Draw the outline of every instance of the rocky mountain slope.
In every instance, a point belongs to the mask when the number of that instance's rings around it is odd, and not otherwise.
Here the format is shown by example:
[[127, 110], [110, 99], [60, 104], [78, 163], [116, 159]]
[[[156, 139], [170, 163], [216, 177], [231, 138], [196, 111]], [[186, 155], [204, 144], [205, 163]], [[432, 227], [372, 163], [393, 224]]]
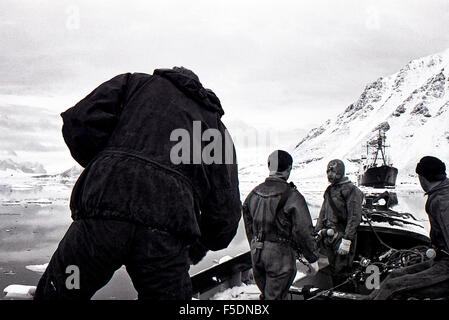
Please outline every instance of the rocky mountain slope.
[[449, 164], [449, 49], [444, 52], [411, 61], [398, 72], [387, 77], [382, 77], [367, 86], [357, 101], [350, 105], [334, 119], [328, 120], [319, 127], [311, 130], [296, 146], [293, 152], [295, 160], [295, 171], [303, 177], [310, 177], [323, 175], [328, 161], [334, 158], [343, 159], [347, 164], [348, 173], [354, 173], [358, 170], [361, 155], [366, 153], [366, 142], [376, 139], [380, 127], [386, 132], [387, 143], [390, 147], [387, 152], [394, 166], [399, 169], [399, 175], [398, 182], [413, 178], [416, 163], [423, 155], [433, 155], [438, 157]]

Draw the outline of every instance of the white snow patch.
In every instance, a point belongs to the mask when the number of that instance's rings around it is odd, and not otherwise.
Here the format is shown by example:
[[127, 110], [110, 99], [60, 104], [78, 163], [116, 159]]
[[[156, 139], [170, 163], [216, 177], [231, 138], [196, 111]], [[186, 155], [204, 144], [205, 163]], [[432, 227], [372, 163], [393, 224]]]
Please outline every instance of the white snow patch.
[[241, 286], [237, 286], [216, 294], [212, 298], [212, 300], [259, 300], [260, 292], [259, 288], [254, 284], [247, 285], [243, 284]]
[[4, 289], [5, 298], [10, 299], [33, 299], [33, 298], [36, 288], [35, 286], [20, 285], [14, 284], [15, 285], [10, 285]]
[[39, 273], [44, 273], [48, 265], [48, 263], [40, 265], [29, 265], [25, 267], [27, 269], [34, 272]]
[[232, 259], [232, 257], [228, 255], [225, 256], [219, 259], [218, 263], [221, 264]]

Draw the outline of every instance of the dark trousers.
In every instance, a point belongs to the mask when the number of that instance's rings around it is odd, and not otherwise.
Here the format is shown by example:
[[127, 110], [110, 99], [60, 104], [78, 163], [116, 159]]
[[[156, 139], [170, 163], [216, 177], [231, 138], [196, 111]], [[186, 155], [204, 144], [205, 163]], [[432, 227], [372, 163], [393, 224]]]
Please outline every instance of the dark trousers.
[[368, 298], [376, 300], [397, 299], [406, 299], [411, 297], [419, 299], [429, 298], [433, 299], [445, 297], [449, 297], [449, 259], [445, 258], [438, 261], [430, 260], [414, 265], [396, 270], [386, 277], [378, 290], [374, 290]]
[[[182, 300], [191, 298], [191, 282], [188, 272], [189, 270], [187, 244], [167, 233], [129, 222], [100, 219], [86, 219], [74, 221], [71, 225], [53, 255], [45, 272], [38, 283], [34, 300], [50, 300], [59, 299], [76, 300], [89, 299], [101, 288], [108, 283], [117, 269], [124, 265], [131, 279], [140, 299], [169, 300]], [[79, 271], [79, 289], [73, 288], [74, 281], [70, 277], [75, 275], [71, 266], [76, 266]]]
[[254, 278], [257, 285], [261, 292], [261, 299], [268, 300], [285, 300], [287, 297], [288, 291], [296, 275], [296, 258], [294, 250], [289, 245], [268, 241], [264, 241], [262, 249], [252, 249], [252, 262]]

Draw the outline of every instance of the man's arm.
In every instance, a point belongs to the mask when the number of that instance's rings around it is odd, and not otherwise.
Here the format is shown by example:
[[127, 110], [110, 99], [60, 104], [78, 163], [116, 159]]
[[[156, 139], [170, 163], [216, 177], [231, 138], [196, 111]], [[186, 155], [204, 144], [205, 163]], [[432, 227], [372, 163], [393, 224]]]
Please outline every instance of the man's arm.
[[201, 232], [201, 242], [206, 245], [209, 249], [214, 251], [226, 248], [235, 236], [241, 216], [241, 205], [239, 192], [239, 188], [236, 186], [232, 186], [225, 189], [219, 189], [213, 188], [208, 196], [207, 196], [201, 209], [201, 214], [199, 223]]
[[251, 240], [252, 240], [254, 236], [253, 227], [253, 220], [249, 207], [249, 203], [252, 192], [247, 196], [247, 197], [242, 207], [242, 211], [244, 220], [246, 234], [248, 241], [249, 245], [251, 245]]
[[436, 220], [440, 223], [440, 227], [442, 231], [445, 243], [447, 248], [449, 248], [449, 205], [447, 201], [438, 201], [438, 202], [433, 205], [432, 206], [432, 210], [437, 213], [436, 214], [438, 220]]
[[316, 242], [313, 236], [313, 225], [308, 206], [303, 196], [298, 191], [293, 191], [286, 203], [286, 211], [292, 220], [292, 237], [297, 246], [301, 249], [302, 253], [309, 263], [312, 263], [318, 260], [317, 247]]
[[125, 73], [117, 76], [103, 83], [73, 107], [62, 113], [63, 123], [62, 131], [64, 139], [73, 157], [81, 166], [85, 167], [105, 145], [112, 132], [116, 126], [124, 103], [128, 81], [131, 75], [130, 73]]
[[357, 187], [353, 186], [354, 189], [350, 191], [350, 195], [346, 195], [346, 203], [348, 216], [347, 219], [347, 223], [345, 231], [343, 238], [347, 240], [354, 240], [358, 227], [361, 221], [362, 214], [362, 210], [363, 194]]
[[318, 233], [322, 228], [323, 230], [324, 225], [325, 211], [325, 201], [327, 200], [324, 200], [322, 205], [320, 211], [315, 227], [315, 233]]
[[[233, 157], [231, 163], [214, 164], [208, 165], [208, 175], [211, 188], [209, 194], [204, 197], [201, 209], [201, 214], [199, 223], [201, 234], [201, 242], [206, 245], [208, 249], [216, 251], [227, 247], [235, 236], [242, 213], [242, 207], [240, 199], [240, 195], [238, 177], [238, 168], [235, 154], [235, 150], [230, 136], [227, 136], [232, 147]], [[225, 130], [226, 129], [220, 120], [217, 127], [223, 135], [228, 134]], [[230, 151], [224, 147], [225, 153]]]

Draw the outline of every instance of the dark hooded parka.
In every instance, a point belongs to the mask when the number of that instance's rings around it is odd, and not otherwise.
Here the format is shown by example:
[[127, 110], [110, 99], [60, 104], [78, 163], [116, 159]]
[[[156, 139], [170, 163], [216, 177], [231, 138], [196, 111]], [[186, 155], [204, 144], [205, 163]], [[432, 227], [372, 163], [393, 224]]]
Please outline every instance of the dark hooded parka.
[[[208, 251], [226, 248], [235, 235], [241, 215], [241, 210], [235, 150], [221, 118], [224, 113], [219, 100], [211, 90], [204, 88], [195, 74], [186, 68], [156, 69], [152, 75], [140, 73], [121, 74], [102, 84], [73, 107], [62, 113], [64, 139], [73, 157], [84, 169], [73, 189], [70, 204], [73, 222], [59, 245], [37, 287], [35, 299], [88, 299], [100, 288], [105, 285], [120, 266], [124, 264], [141, 299], [189, 299], [191, 295], [191, 284], [188, 272], [190, 263], [197, 263]], [[66, 268], [70, 265], [78, 266], [81, 277], [80, 289], [70, 291], [66, 286]]]
[[[72, 194], [70, 206], [74, 220], [90, 217], [116, 218], [140, 223], [153, 228], [163, 230], [190, 241], [201, 236], [203, 242], [211, 251], [225, 248], [235, 235], [241, 213], [237, 166], [236, 162], [217, 164], [194, 163], [193, 149], [188, 163], [173, 163], [171, 151], [181, 139], [173, 139], [172, 134], [181, 128], [193, 140], [193, 121], [201, 122], [201, 134], [208, 129], [217, 129], [222, 135], [223, 150], [234, 150], [231, 143], [231, 148], [224, 146], [226, 136], [230, 137], [220, 119], [224, 113], [219, 100], [213, 92], [203, 87], [194, 73], [184, 68], [156, 69], [153, 75], [139, 73], [119, 75], [101, 85], [80, 102], [62, 114], [64, 138], [73, 156], [85, 169], [77, 182]], [[203, 148], [207, 141], [202, 141]]]

